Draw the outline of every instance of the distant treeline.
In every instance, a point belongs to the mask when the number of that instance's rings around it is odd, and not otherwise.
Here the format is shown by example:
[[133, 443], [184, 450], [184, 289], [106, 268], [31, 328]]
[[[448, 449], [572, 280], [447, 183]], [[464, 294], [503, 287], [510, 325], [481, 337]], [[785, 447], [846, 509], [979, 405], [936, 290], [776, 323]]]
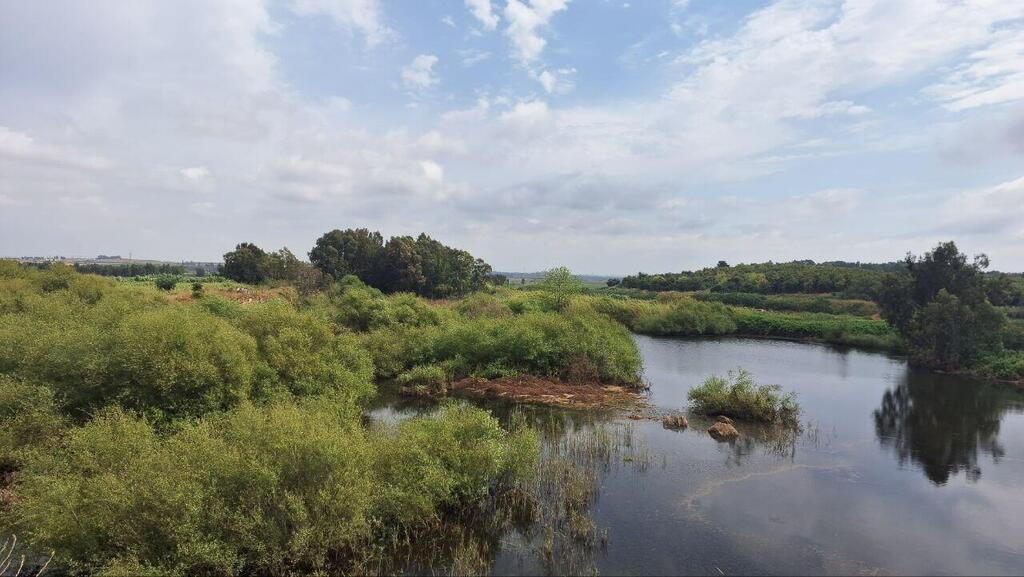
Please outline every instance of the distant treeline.
[[[650, 274], [641, 273], [625, 277], [617, 284], [622, 287], [656, 291], [702, 291], [771, 294], [798, 293], [833, 293], [852, 298], [874, 298], [880, 289], [882, 280], [887, 273], [872, 267], [852, 263], [834, 264], [816, 264], [812, 261], [799, 261], [788, 263], [765, 263], [730, 266], [723, 262], [713, 268], [676, 273]], [[881, 268], [889, 265], [874, 265]]]
[[272, 280], [296, 281], [300, 287], [318, 285], [350, 275], [356, 276], [365, 283], [386, 293], [409, 292], [431, 298], [444, 298], [464, 295], [482, 288], [487, 284], [505, 284], [505, 278], [500, 275], [492, 275], [491, 265], [465, 251], [447, 246], [424, 234], [417, 236], [393, 236], [385, 242], [380, 232], [363, 229], [335, 230], [321, 236], [309, 254], [311, 264], [302, 262], [286, 248], [276, 252], [266, 252], [252, 243], [243, 243], [225, 255], [221, 274], [233, 280], [255, 284]]
[[[131, 277], [166, 274], [171, 275], [184, 275], [189, 271], [182, 265], [166, 263], [141, 263], [117, 264], [75, 263], [74, 267], [77, 272], [102, 276], [125, 277]], [[202, 269], [198, 269], [194, 272], [201, 274]]]

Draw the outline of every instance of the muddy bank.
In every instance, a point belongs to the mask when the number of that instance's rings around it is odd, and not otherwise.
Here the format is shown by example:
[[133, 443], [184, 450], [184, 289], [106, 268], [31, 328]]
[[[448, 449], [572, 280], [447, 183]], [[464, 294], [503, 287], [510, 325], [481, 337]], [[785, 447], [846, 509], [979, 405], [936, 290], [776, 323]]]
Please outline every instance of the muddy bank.
[[525, 403], [540, 404], [571, 408], [624, 407], [634, 406], [645, 401], [646, 396], [643, 391], [622, 386], [597, 383], [570, 383], [554, 379], [531, 376], [513, 376], [493, 379], [470, 377], [454, 381], [447, 386], [447, 395], [471, 398], [502, 399]]

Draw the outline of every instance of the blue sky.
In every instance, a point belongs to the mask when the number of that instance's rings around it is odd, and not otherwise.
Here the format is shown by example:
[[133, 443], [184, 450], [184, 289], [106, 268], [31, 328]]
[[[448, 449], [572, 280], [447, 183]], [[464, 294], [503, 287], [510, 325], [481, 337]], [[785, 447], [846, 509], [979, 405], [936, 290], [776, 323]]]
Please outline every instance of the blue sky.
[[891, 260], [953, 238], [968, 252], [988, 252], [996, 269], [1024, 270], [1024, 2], [1013, 0], [848, 0], [844, 1], [580, 0], [200, 0], [85, 3], [57, 0], [0, 4], [0, 256], [121, 254], [164, 259], [214, 259], [243, 240], [304, 253], [326, 229], [365, 226], [390, 234], [427, 233], [467, 249], [504, 270], [536, 270], [564, 264], [581, 272], [617, 274], [688, 269], [716, 263], [798, 259]]

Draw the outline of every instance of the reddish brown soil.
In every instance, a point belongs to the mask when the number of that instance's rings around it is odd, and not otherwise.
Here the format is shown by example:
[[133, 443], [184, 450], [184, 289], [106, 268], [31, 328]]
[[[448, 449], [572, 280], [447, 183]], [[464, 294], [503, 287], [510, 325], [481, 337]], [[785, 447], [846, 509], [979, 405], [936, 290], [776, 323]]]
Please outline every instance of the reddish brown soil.
[[[208, 288], [206, 294], [234, 301], [241, 304], [264, 303], [279, 295], [283, 292], [281, 289], [261, 289], [239, 288], [232, 289]], [[175, 301], [182, 302], [187, 302], [195, 300], [191, 292], [181, 292], [176, 294], [172, 297]]]
[[643, 400], [645, 396], [640, 392], [621, 386], [593, 383], [577, 384], [531, 376], [517, 376], [494, 379], [467, 378], [451, 383], [450, 390], [452, 394], [469, 397], [506, 399], [520, 402], [551, 405], [574, 408], [586, 408], [633, 405]]

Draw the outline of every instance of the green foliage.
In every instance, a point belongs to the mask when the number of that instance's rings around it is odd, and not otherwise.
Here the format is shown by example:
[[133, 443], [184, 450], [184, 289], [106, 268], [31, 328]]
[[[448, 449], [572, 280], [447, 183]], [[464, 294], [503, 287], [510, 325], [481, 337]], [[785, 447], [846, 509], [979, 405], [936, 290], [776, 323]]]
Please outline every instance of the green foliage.
[[398, 375], [397, 382], [403, 386], [432, 393], [445, 393], [451, 377], [449, 368], [440, 364], [426, 364], [422, 365], [418, 365]]
[[983, 356], [999, 351], [1002, 346], [1001, 332], [1006, 318], [985, 300], [972, 305], [941, 288], [936, 296], [916, 313], [909, 334], [914, 353], [924, 362], [950, 368], [969, 366]]
[[721, 302], [725, 304], [760, 309], [799, 312], [813, 312], [871, 317], [879, 313], [879, 307], [870, 301], [855, 299], [841, 299], [829, 296], [819, 295], [767, 295], [756, 293], [716, 292], [697, 292], [692, 295], [697, 300], [712, 302]]
[[692, 291], [735, 292], [770, 294], [797, 293], [838, 293], [851, 298], [873, 298], [887, 273], [870, 268], [847, 266], [841, 266], [837, 263], [816, 264], [811, 261], [798, 261], [790, 263], [766, 263], [706, 268], [699, 271], [650, 275], [642, 273], [622, 278], [621, 287], [657, 291]]
[[565, 267], [557, 267], [546, 272], [543, 280], [539, 283], [539, 287], [544, 293], [551, 306], [554, 310], [562, 310], [567, 306], [572, 297], [582, 293], [584, 289], [583, 283], [572, 275], [571, 271]]
[[989, 265], [987, 257], [978, 254], [970, 264], [953, 242], [946, 242], [920, 257], [908, 256], [904, 262], [905, 272], [886, 280], [878, 298], [883, 316], [904, 335], [910, 344], [913, 359], [918, 363], [952, 369], [969, 366], [982, 358], [1000, 354], [1002, 347], [1002, 334], [1006, 319], [988, 300], [986, 281], [982, 271]]
[[243, 308], [234, 323], [255, 340], [259, 357], [270, 371], [262, 370], [259, 385], [263, 390], [257, 396], [261, 398], [269, 397], [276, 391], [284, 391], [301, 396], [327, 394], [344, 395], [354, 400], [370, 395], [373, 391], [371, 383], [373, 371], [372, 362], [355, 337], [349, 334], [335, 335], [331, 325], [327, 320], [311, 311], [298, 311], [292, 305], [280, 300], [273, 300], [264, 304]]
[[717, 335], [736, 332], [736, 324], [731, 318], [727, 308], [719, 304], [701, 303], [688, 299], [679, 299], [673, 302], [661, 304], [639, 316], [635, 323], [634, 330], [643, 334], [662, 335]]
[[267, 279], [265, 264], [267, 253], [254, 244], [250, 243], [239, 243], [233, 251], [224, 254], [224, 264], [219, 272], [225, 277], [238, 282], [250, 284], [258, 284]]
[[459, 375], [475, 375], [489, 377], [520, 373], [556, 377], [561, 376], [582, 358], [595, 366], [597, 380], [630, 384], [637, 382], [641, 366], [639, 354], [627, 330], [609, 319], [585, 309], [566, 314], [536, 313], [500, 318], [465, 320], [451, 320], [439, 326], [429, 337], [429, 344], [422, 352], [425, 362], [451, 362]]
[[301, 291], [307, 292], [312, 286], [320, 287], [324, 283], [319, 279], [320, 275], [311, 271], [316, 270], [310, 265], [301, 261], [286, 247], [274, 252], [267, 252], [252, 243], [241, 243], [232, 251], [224, 255], [224, 263], [220, 270], [221, 274], [228, 279], [247, 284], [258, 284], [268, 281], [285, 281], [297, 284]]
[[[511, 306], [494, 295], [481, 292], [476, 292], [460, 300], [457, 309], [460, 314], [466, 317], [473, 318], [495, 318], [509, 316], [514, 313]], [[519, 308], [519, 314], [524, 313], [524, 308]]]
[[525, 474], [537, 459], [537, 438], [523, 429], [507, 435], [485, 411], [459, 405], [446, 407], [433, 417], [407, 420], [395, 428], [367, 432], [352, 409], [319, 398], [300, 402], [277, 402], [260, 408], [246, 403], [229, 412], [209, 416], [162, 437], [148, 423], [116, 409], [102, 412], [82, 427], [69, 430], [53, 451], [33, 453], [17, 478], [9, 523], [36, 548], [59, 550], [61, 562], [73, 570], [86, 572], [233, 575], [352, 571], [364, 557], [382, 551], [398, 533], [425, 529], [446, 507], [469, 503]]
[[[345, 334], [338, 335], [327, 317], [312, 311], [304, 312], [281, 300], [243, 306], [213, 296], [201, 299], [197, 304], [172, 303], [140, 289], [82, 275], [68, 276], [63, 289], [43, 293], [50, 272], [28, 272], [21, 278], [0, 280], [0, 304], [7, 311], [0, 315], [0, 371], [52, 387], [59, 402], [77, 418], [112, 402], [150, 415], [161, 422], [228, 408], [245, 399], [263, 400], [284, 392], [297, 395], [336, 394], [355, 399], [371, 393], [372, 364], [356, 337]], [[85, 278], [103, 281], [100, 287], [90, 287]]]
[[385, 243], [380, 233], [363, 229], [332, 230], [319, 238], [310, 254], [311, 263], [327, 275], [339, 280], [351, 274], [368, 285], [386, 292], [409, 292], [432, 298], [444, 298], [464, 295], [484, 287], [488, 281], [491, 270], [491, 266], [467, 252], [446, 246], [422, 233], [417, 238], [402, 236], [393, 237]]
[[1014, 351], [1004, 351], [1000, 353], [990, 354], [978, 360], [973, 368], [973, 372], [985, 376], [1012, 381], [1024, 381], [1024, 350], [1016, 350]]
[[377, 289], [365, 285], [357, 277], [349, 275], [337, 283], [331, 296], [331, 302], [337, 309], [336, 323], [357, 331], [365, 331], [397, 325], [416, 326], [436, 324], [439, 319], [437, 312], [421, 300], [412, 295], [400, 294], [389, 298]]
[[883, 321], [855, 317], [815, 313], [786, 313], [763, 311], [741, 308], [733, 308], [731, 312], [739, 334], [747, 335], [820, 340], [831, 343], [892, 350], [900, 348], [901, 339], [898, 333]]
[[102, 276], [127, 277], [162, 275], [179, 276], [186, 274], [185, 266], [166, 263], [148, 263], [107, 264], [93, 263], [88, 264], [76, 263], [73, 270], [82, 274], [92, 274]]
[[708, 415], [723, 415], [742, 420], [776, 423], [788, 426], [799, 426], [800, 407], [793, 392], [782, 394], [780, 385], [757, 385], [748, 371], [741, 368], [735, 373], [729, 372], [728, 377], [710, 376], [702, 384], [688, 391], [688, 397], [695, 412]]
[[66, 420], [58, 409], [52, 391], [45, 386], [30, 384], [0, 374], [0, 473], [17, 468], [22, 463], [27, 451], [44, 449], [55, 442], [66, 425]]
[[157, 277], [154, 283], [157, 288], [166, 291], [170, 291], [174, 289], [177, 284], [177, 279], [175, 276], [167, 275], [162, 275]]
[[1005, 328], [1002, 339], [1005, 348], [1013, 350], [1024, 351], [1024, 320], [1015, 319], [1008, 322]]

